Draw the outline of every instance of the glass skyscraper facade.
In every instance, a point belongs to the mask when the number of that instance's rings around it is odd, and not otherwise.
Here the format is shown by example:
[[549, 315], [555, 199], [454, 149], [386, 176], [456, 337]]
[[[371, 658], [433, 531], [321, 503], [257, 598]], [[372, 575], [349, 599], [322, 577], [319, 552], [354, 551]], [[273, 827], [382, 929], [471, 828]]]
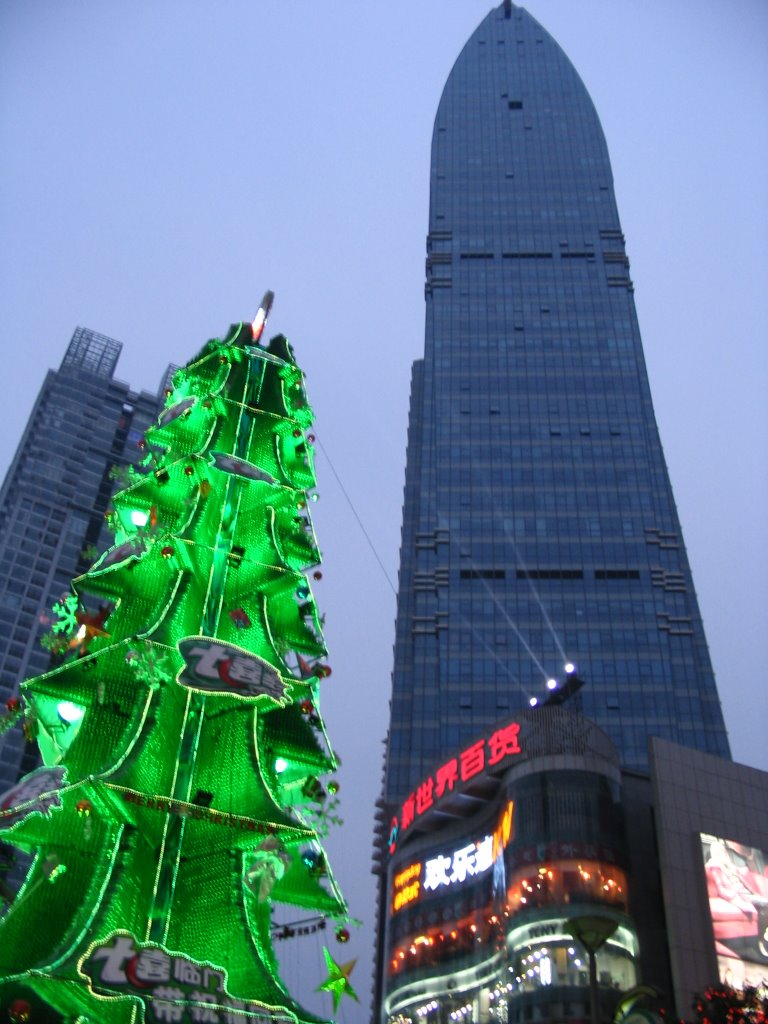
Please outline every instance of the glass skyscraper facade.
[[[136, 446], [162, 405], [165, 378], [158, 395], [134, 391], [113, 376], [122, 345], [110, 338], [84, 328], [77, 328], [57, 372], [49, 369], [0, 492], [0, 702], [16, 695], [21, 681], [47, 670], [51, 656], [40, 644], [40, 637], [50, 629], [51, 607], [69, 588], [70, 581], [92, 564], [94, 549], [103, 550], [108, 539], [104, 517], [115, 485], [111, 470], [146, 457]], [[37, 744], [25, 744], [21, 728], [17, 726], [0, 737], [0, 793], [5, 792], [22, 772], [37, 766]]]
[[527, 12], [507, 2], [491, 12], [468, 41], [449, 76], [437, 112], [432, 143], [429, 230], [427, 239], [425, 354], [413, 367], [391, 715], [385, 774], [384, 802], [402, 801], [444, 754], [505, 715], [547, 694], [546, 681], [572, 660], [585, 683], [575, 707], [599, 725], [617, 745], [624, 768], [647, 770], [647, 737], [657, 736], [728, 758], [729, 748], [683, 539], [656, 425], [606, 143], [589, 94], [563, 51]]

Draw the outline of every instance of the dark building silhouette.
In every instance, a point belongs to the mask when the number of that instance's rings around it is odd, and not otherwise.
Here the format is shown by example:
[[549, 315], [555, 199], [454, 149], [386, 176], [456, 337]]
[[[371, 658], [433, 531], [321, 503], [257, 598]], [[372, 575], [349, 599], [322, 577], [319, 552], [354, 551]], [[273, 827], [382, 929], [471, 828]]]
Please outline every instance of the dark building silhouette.
[[[69, 582], [93, 562], [93, 552], [106, 544], [105, 515], [114, 486], [110, 471], [145, 457], [136, 445], [162, 405], [165, 379], [158, 395], [134, 391], [113, 376], [122, 346], [120, 342], [84, 328], [76, 329], [58, 371], [48, 371], [0, 492], [0, 702], [17, 694], [20, 682], [49, 668], [49, 654], [39, 643], [41, 635], [50, 629], [51, 607], [69, 588]], [[38, 755], [35, 743], [26, 745], [19, 726], [0, 736], [0, 794], [9, 788], [23, 771], [35, 767]]]

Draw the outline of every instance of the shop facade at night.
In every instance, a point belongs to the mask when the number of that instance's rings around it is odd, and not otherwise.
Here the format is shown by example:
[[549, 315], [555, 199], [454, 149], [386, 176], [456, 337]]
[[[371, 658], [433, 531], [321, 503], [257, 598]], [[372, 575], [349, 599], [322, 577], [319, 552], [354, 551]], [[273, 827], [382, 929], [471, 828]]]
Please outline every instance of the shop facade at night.
[[587, 1020], [590, 1012], [588, 951], [577, 939], [579, 921], [598, 919], [607, 936], [596, 960], [601, 1015], [612, 1013], [621, 995], [637, 983], [638, 938], [629, 907], [626, 846], [618, 757], [612, 743], [598, 727], [579, 715], [554, 707], [521, 712], [514, 722], [502, 722], [450, 758], [416, 788], [390, 820], [390, 860], [387, 867], [385, 948], [386, 980], [382, 1009], [382, 1021], [414, 1020]]

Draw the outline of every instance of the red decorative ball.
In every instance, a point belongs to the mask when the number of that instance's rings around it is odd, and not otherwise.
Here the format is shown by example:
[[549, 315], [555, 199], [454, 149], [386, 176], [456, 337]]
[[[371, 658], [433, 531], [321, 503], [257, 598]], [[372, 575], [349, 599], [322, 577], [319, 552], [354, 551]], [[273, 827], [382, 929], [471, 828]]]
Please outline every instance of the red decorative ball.
[[299, 707], [302, 713], [303, 714], [307, 715], [311, 714], [314, 709], [314, 706], [311, 700], [305, 699], [300, 702]]
[[350, 937], [350, 931], [344, 927], [340, 927], [335, 931], [335, 936], [338, 942], [343, 944], [348, 942]]
[[145, 450], [147, 446], [147, 444], [146, 440], [142, 438], [137, 443], [137, 447], [141, 450]]
[[174, 548], [169, 545], [165, 545], [161, 550], [161, 554], [163, 558], [171, 558], [174, 554]]
[[314, 434], [309, 434], [307, 438], [307, 439], [310, 444], [314, 443], [316, 439]]
[[313, 574], [313, 578], [318, 581], [322, 579], [322, 572], [318, 570], [316, 570]]
[[88, 817], [91, 813], [93, 808], [90, 800], [82, 799], [76, 805], [76, 809], [78, 814], [83, 817]]
[[25, 999], [16, 999], [10, 1005], [8, 1009], [8, 1013], [11, 1024], [26, 1024], [31, 1018], [31, 1006]]
[[184, 467], [184, 471], [185, 475], [189, 476], [193, 474], [194, 470], [193, 466], [189, 465]]
[[302, 435], [302, 431], [298, 428], [293, 430], [293, 436], [297, 438], [301, 436]]
[[20, 706], [20, 702], [19, 698], [15, 697], [10, 697], [6, 702], [6, 707], [8, 711], [13, 713], [18, 710]]

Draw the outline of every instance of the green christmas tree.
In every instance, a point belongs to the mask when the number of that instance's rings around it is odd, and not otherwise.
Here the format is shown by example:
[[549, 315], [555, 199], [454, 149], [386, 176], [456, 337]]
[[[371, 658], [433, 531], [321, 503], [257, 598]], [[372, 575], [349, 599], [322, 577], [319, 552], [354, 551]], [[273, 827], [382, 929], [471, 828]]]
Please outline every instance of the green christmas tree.
[[337, 767], [319, 709], [318, 683], [328, 673], [321, 623], [306, 573], [320, 558], [308, 507], [314, 485], [311, 420], [301, 371], [284, 336], [260, 343], [272, 297], [267, 293], [254, 323], [233, 325], [224, 341], [212, 340], [175, 378], [165, 409], [143, 443], [147, 459], [113, 500], [114, 543], [55, 606], [56, 620], [47, 642], [58, 665], [22, 686], [27, 731], [34, 731], [45, 763], [0, 800], [0, 839], [34, 857], [25, 881], [0, 923], [0, 1020], [117, 1024], [164, 1022], [314, 1021], [286, 992], [273, 948], [273, 904], [288, 903], [321, 920], [333, 918], [344, 941], [346, 910], [318, 839], [336, 783], [324, 787], [319, 778]]

